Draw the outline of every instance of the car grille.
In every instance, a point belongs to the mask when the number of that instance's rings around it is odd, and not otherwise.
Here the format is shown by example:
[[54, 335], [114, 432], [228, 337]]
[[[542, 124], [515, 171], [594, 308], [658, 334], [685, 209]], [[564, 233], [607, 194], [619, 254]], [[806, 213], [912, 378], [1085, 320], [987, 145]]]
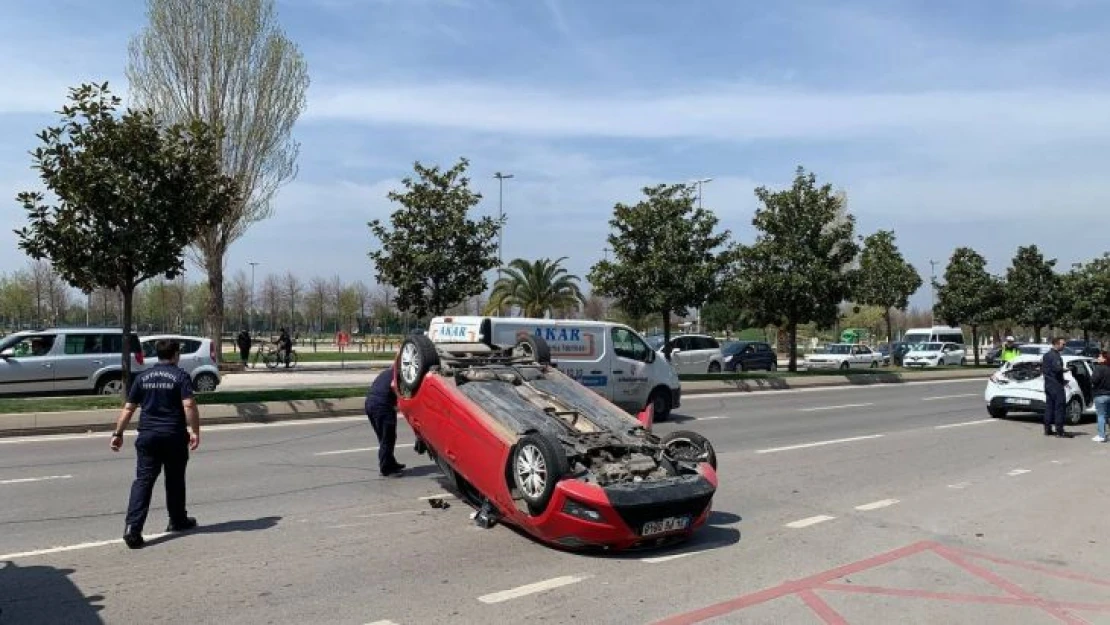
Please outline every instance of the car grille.
[[689, 515], [692, 521], [706, 510], [712, 499], [715, 489], [708, 481], [699, 476], [686, 476], [665, 481], [623, 484], [606, 487], [605, 491], [613, 508], [627, 525], [639, 534], [645, 523], [666, 518]]

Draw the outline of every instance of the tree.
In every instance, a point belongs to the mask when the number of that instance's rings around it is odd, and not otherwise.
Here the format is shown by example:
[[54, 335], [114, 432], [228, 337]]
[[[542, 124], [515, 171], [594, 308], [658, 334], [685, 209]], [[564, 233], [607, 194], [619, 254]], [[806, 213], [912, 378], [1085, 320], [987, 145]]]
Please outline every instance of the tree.
[[[34, 259], [48, 260], [67, 283], [86, 292], [100, 287], [120, 292], [123, 302], [123, 335], [131, 334], [134, 288], [160, 274], [172, 279], [183, 270], [183, 246], [239, 196], [235, 181], [221, 173], [218, 155], [219, 135], [201, 121], [165, 127], [151, 110], [128, 110], [120, 116], [115, 115], [121, 99], [110, 94], [107, 83], [99, 86], [86, 84], [70, 90], [70, 105], [62, 107], [60, 123], [38, 134], [41, 145], [32, 152], [33, 165], [58, 203], [49, 205], [41, 192], [24, 192], [16, 196], [27, 212], [29, 224], [17, 232], [20, 247]], [[124, 388], [128, 388], [130, 373], [129, 341], [124, 341], [121, 355]]]
[[1041, 329], [1055, 322], [1060, 313], [1061, 280], [1054, 270], [1056, 259], [1046, 259], [1035, 244], [1018, 248], [1006, 275], [1006, 299], [1010, 306], [1009, 314], [1017, 323], [1034, 328], [1034, 342], [1041, 342]]
[[224, 321], [224, 268], [228, 248], [254, 224], [272, 215], [271, 200], [282, 183], [294, 176], [299, 144], [292, 139], [291, 129], [305, 108], [309, 79], [303, 54], [287, 37], [276, 20], [273, 0], [147, 0], [148, 26], [131, 41], [127, 74], [135, 100], [156, 110], [170, 121], [202, 120], [225, 131], [221, 152], [224, 170], [242, 183], [242, 195], [207, 222], [201, 232], [192, 239], [208, 278], [208, 333], [220, 353]]
[[665, 339], [669, 342], [672, 315], [685, 316], [689, 307], [701, 306], [716, 289], [722, 272], [731, 257], [731, 250], [723, 249], [731, 237], [728, 230], [717, 232], [718, 219], [712, 210], [697, 208], [692, 186], [679, 184], [642, 188], [644, 198], [635, 205], [616, 204], [610, 224], [611, 231], [607, 239], [614, 256], [613, 260], [603, 260], [593, 266], [588, 277], [595, 291], [601, 295], [614, 298], [622, 311], [635, 319], [654, 313], [661, 317]]
[[605, 317], [606, 307], [606, 302], [604, 298], [592, 292], [586, 299], [583, 308], [583, 316], [587, 319], [596, 321], [601, 320]]
[[296, 313], [298, 300], [303, 290], [302, 284], [298, 278], [291, 272], [287, 271], [283, 279], [283, 295], [285, 303], [288, 307], [289, 313], [289, 332], [292, 333], [295, 329], [297, 321]]
[[502, 222], [489, 217], [472, 220], [467, 216], [483, 197], [469, 188], [469, 179], [464, 176], [469, 161], [463, 158], [450, 169], [442, 170], [437, 166], [427, 167], [418, 162], [414, 166], [416, 178], [407, 177], [402, 181], [406, 192], [390, 192], [388, 198], [402, 206], [391, 214], [389, 229], [376, 219], [368, 223], [372, 233], [381, 245], [369, 254], [376, 267], [378, 281], [396, 289], [394, 302], [399, 311], [415, 313], [418, 318], [442, 314], [448, 309], [485, 290], [488, 285], [484, 273], [498, 266], [496, 237]]
[[895, 242], [895, 235], [893, 231], [881, 230], [864, 239], [855, 289], [855, 300], [860, 304], [882, 308], [887, 334], [887, 340], [894, 341], [892, 317], [892, 309], [904, 311], [908, 306], [909, 297], [922, 286], [922, 279], [914, 267], [906, 262]]
[[1070, 272], [1064, 276], [1062, 285], [1068, 304], [1064, 317], [1068, 327], [1082, 330], [1085, 341], [1090, 341], [1091, 331], [1102, 333], [1110, 332], [1110, 253], [1103, 256], [1083, 264], [1075, 264]]
[[320, 333], [324, 332], [324, 319], [328, 310], [329, 302], [330, 286], [328, 281], [321, 277], [315, 277], [310, 281], [305, 303], [308, 318], [313, 320], [316, 324], [316, 332]]
[[277, 326], [280, 311], [282, 307], [282, 287], [278, 277], [272, 274], [268, 274], [263, 281], [261, 292], [262, 303], [262, 307], [266, 312], [268, 316], [268, 320], [267, 329], [272, 332]]
[[562, 264], [566, 257], [553, 260], [545, 258], [530, 262], [521, 258], [515, 259], [503, 270], [504, 276], [496, 281], [484, 314], [491, 314], [507, 306], [519, 306], [524, 317], [543, 317], [547, 314], [578, 306], [585, 303], [585, 299], [579, 287], [580, 278], [567, 272]]
[[4, 277], [0, 284], [0, 314], [7, 322], [9, 326], [16, 330], [22, 329], [33, 313], [34, 304], [31, 286], [31, 278], [27, 271], [18, 271]]
[[240, 269], [234, 275], [227, 291], [227, 296], [225, 300], [225, 317], [236, 319], [236, 325], [245, 329], [248, 325], [248, 312], [251, 302], [251, 288], [250, 279], [244, 270]]
[[730, 335], [753, 324], [747, 311], [726, 300], [719, 296], [710, 298], [700, 310], [701, 319], [703, 324], [706, 328], [725, 331]]
[[955, 250], [946, 268], [944, 276], [945, 284], [936, 286], [937, 296], [936, 316], [944, 320], [950, 327], [965, 324], [971, 327], [975, 365], [979, 365], [979, 327], [997, 320], [1002, 314], [1002, 307], [1004, 300], [1002, 283], [987, 271], [985, 258], [972, 248], [962, 247]]
[[786, 328], [790, 349], [789, 371], [796, 371], [798, 325], [814, 322], [823, 327], [830, 327], [837, 321], [840, 304], [849, 298], [853, 281], [851, 265], [860, 250], [854, 240], [854, 217], [843, 210], [842, 201], [834, 195], [831, 185], [817, 186], [815, 175], [798, 167], [791, 189], [773, 192], [764, 187], [757, 188], [754, 193], [761, 203], [752, 222], [758, 232], [755, 243], [740, 249], [734, 270], [735, 280], [730, 301], [741, 303], [749, 308], [758, 325], [774, 325]]

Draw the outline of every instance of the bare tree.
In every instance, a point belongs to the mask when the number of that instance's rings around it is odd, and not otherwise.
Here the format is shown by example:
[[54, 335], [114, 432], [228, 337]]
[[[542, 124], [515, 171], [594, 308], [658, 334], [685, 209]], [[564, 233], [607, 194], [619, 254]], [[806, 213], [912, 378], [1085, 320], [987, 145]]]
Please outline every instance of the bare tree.
[[282, 287], [284, 302], [289, 311], [289, 330], [291, 334], [295, 329], [297, 320], [296, 316], [297, 304], [302, 292], [302, 285], [299, 279], [291, 272], [287, 272], [284, 277], [282, 283]]
[[271, 331], [277, 327], [277, 321], [281, 308], [283, 292], [281, 284], [278, 277], [272, 274], [268, 274], [263, 282], [262, 289], [262, 306], [269, 316], [269, 323], [268, 327]]
[[227, 313], [232, 316], [238, 315], [238, 325], [245, 327], [247, 311], [250, 304], [250, 281], [244, 270], [239, 270], [235, 275], [228, 290], [227, 305]]
[[331, 285], [326, 279], [319, 277], [314, 277], [310, 282], [306, 300], [306, 304], [308, 316], [317, 324], [317, 332], [324, 332], [324, 318], [328, 308], [329, 302], [330, 289]]
[[133, 96], [139, 105], [151, 107], [172, 122], [200, 119], [225, 130], [223, 157], [225, 170], [242, 184], [243, 200], [230, 208], [221, 219], [209, 226], [194, 243], [196, 256], [207, 273], [210, 293], [207, 318], [208, 334], [220, 349], [224, 318], [224, 265], [228, 248], [253, 224], [265, 219], [272, 213], [271, 200], [281, 184], [295, 176], [299, 144], [292, 139], [291, 129], [305, 108], [309, 78], [303, 54], [286, 36], [276, 19], [273, 0], [147, 0], [149, 25], [131, 41], [127, 73]]
[[34, 309], [34, 320], [37, 325], [45, 322], [48, 315], [49, 300], [54, 278], [54, 271], [48, 260], [31, 260], [28, 271]]
[[358, 303], [358, 309], [359, 313], [357, 326], [360, 333], [363, 330], [367, 315], [367, 308], [371, 305], [372, 299], [371, 293], [369, 288], [363, 281], [359, 280], [354, 283], [352, 287], [354, 296]]

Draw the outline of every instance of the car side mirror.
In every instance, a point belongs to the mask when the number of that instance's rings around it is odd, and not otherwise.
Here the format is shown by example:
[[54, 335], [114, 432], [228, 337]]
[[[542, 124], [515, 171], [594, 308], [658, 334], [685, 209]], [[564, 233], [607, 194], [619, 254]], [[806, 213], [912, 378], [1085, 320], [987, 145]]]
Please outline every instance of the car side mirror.
[[654, 363], [656, 360], [657, 355], [655, 351], [650, 351], [648, 352], [647, 361], [649, 364]]

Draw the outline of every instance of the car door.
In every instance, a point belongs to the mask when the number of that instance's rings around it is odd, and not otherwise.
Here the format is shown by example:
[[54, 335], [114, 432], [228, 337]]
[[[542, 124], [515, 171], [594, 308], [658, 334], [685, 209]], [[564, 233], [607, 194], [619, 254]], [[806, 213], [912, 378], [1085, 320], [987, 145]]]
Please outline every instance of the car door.
[[98, 333], [68, 332], [58, 337], [62, 348], [56, 359], [55, 374], [55, 390], [63, 391], [90, 390], [95, 383], [93, 376], [98, 370], [103, 369], [108, 362], [109, 355], [105, 353], [104, 336]]
[[0, 393], [48, 393], [54, 391], [54, 355], [57, 337], [52, 334], [34, 334], [24, 336], [8, 345], [0, 354]]
[[682, 374], [690, 373], [690, 356], [688, 353], [690, 346], [689, 337], [680, 336], [672, 339], [670, 343], [670, 349], [665, 352], [670, 354], [670, 362], [677, 373]]
[[754, 368], [763, 369], [773, 369], [776, 362], [775, 354], [768, 344], [764, 343], [755, 343], [753, 361]]
[[611, 359], [611, 376], [612, 402], [625, 409], [637, 411], [645, 405], [649, 389], [646, 365], [651, 353], [650, 347], [628, 328], [616, 325], [610, 331], [614, 353]]

